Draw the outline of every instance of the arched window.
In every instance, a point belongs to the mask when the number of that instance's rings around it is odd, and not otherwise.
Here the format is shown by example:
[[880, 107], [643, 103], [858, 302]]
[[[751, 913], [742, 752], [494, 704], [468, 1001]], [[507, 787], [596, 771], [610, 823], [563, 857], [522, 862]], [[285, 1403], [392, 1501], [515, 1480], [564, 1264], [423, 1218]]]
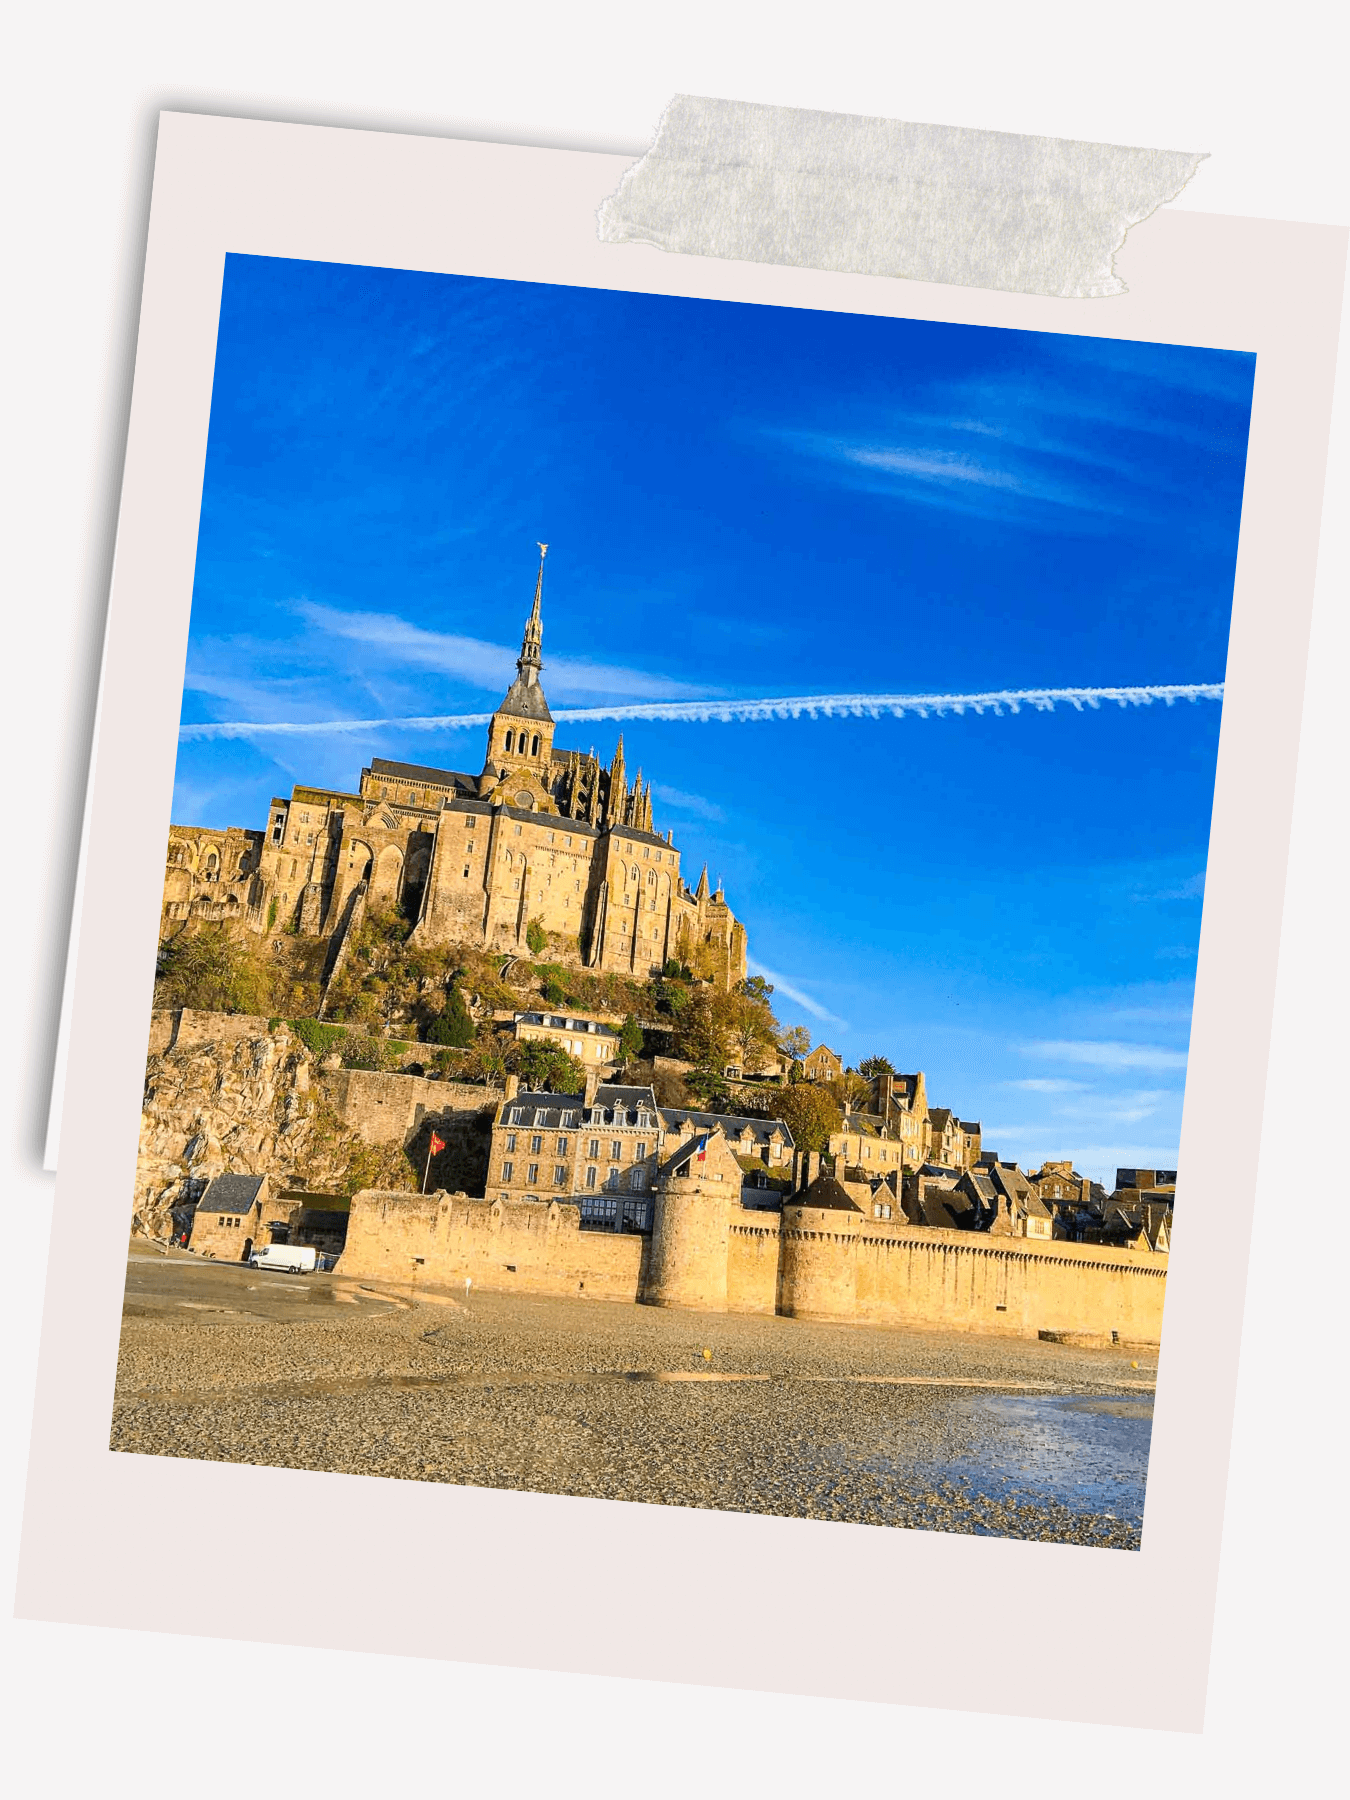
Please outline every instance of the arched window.
[[531, 756], [538, 756], [540, 747], [540, 738], [538, 734], [535, 734], [532, 739], [531, 748]]
[[507, 753], [512, 753], [514, 745], [514, 730], [508, 730], [505, 739], [505, 749]]

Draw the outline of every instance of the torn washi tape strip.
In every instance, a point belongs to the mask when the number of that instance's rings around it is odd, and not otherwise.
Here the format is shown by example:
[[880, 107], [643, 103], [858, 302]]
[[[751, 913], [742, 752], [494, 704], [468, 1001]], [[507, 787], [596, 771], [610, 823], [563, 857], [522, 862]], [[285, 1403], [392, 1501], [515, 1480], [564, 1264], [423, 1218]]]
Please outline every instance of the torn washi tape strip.
[[598, 210], [599, 237], [605, 242], [648, 245], [674, 252], [1071, 298], [1102, 298], [1127, 291], [1112, 265], [1128, 231], [1183, 190], [1205, 153], [1157, 150], [840, 114], [679, 95], [667, 106], [652, 146]]

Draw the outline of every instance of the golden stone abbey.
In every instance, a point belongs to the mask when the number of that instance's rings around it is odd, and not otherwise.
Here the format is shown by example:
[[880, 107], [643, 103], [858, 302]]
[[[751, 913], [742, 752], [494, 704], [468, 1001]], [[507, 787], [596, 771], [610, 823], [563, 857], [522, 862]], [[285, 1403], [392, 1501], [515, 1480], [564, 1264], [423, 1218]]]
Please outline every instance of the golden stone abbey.
[[746, 933], [719, 888], [710, 890], [705, 868], [695, 889], [685, 885], [672, 833], [654, 831], [650, 782], [627, 777], [622, 738], [607, 769], [593, 753], [555, 748], [553, 720], [541, 684], [543, 547], [515, 679], [490, 721], [484, 766], [477, 775], [373, 758], [354, 793], [296, 785], [288, 799], [274, 797], [265, 829], [171, 827], [161, 923], [163, 936], [184, 920], [238, 921], [265, 935], [291, 929], [341, 945], [369, 906], [400, 908], [415, 921], [412, 941], [468, 944], [506, 953], [525, 952], [531, 924], [548, 933], [548, 956], [562, 963], [642, 977], [676, 957], [727, 988], [746, 976]]

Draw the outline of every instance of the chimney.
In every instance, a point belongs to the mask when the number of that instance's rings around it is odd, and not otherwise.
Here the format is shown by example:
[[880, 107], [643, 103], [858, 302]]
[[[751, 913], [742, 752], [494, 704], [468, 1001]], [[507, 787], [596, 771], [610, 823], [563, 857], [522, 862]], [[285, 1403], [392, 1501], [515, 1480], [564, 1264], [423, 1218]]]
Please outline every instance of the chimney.
[[583, 1103], [587, 1107], [592, 1107], [601, 1078], [599, 1070], [591, 1069], [586, 1072]]
[[821, 1153], [817, 1151], [808, 1151], [803, 1158], [801, 1187], [803, 1191], [812, 1185], [820, 1173]]
[[520, 1078], [517, 1073], [511, 1073], [506, 1076], [505, 1087], [505, 1097], [508, 1101], [514, 1099], [519, 1092]]

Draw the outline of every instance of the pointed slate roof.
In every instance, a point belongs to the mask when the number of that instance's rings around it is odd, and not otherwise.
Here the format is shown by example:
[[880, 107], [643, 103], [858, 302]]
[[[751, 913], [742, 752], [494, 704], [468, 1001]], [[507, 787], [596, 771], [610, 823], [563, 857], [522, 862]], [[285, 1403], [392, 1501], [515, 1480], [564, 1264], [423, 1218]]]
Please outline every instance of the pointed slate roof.
[[263, 1175], [221, 1174], [210, 1181], [198, 1205], [198, 1211], [206, 1213], [246, 1213], [254, 1204], [267, 1178]]
[[822, 1172], [803, 1192], [792, 1197], [786, 1204], [812, 1207], [817, 1209], [861, 1213], [861, 1208], [857, 1206], [833, 1175]]

